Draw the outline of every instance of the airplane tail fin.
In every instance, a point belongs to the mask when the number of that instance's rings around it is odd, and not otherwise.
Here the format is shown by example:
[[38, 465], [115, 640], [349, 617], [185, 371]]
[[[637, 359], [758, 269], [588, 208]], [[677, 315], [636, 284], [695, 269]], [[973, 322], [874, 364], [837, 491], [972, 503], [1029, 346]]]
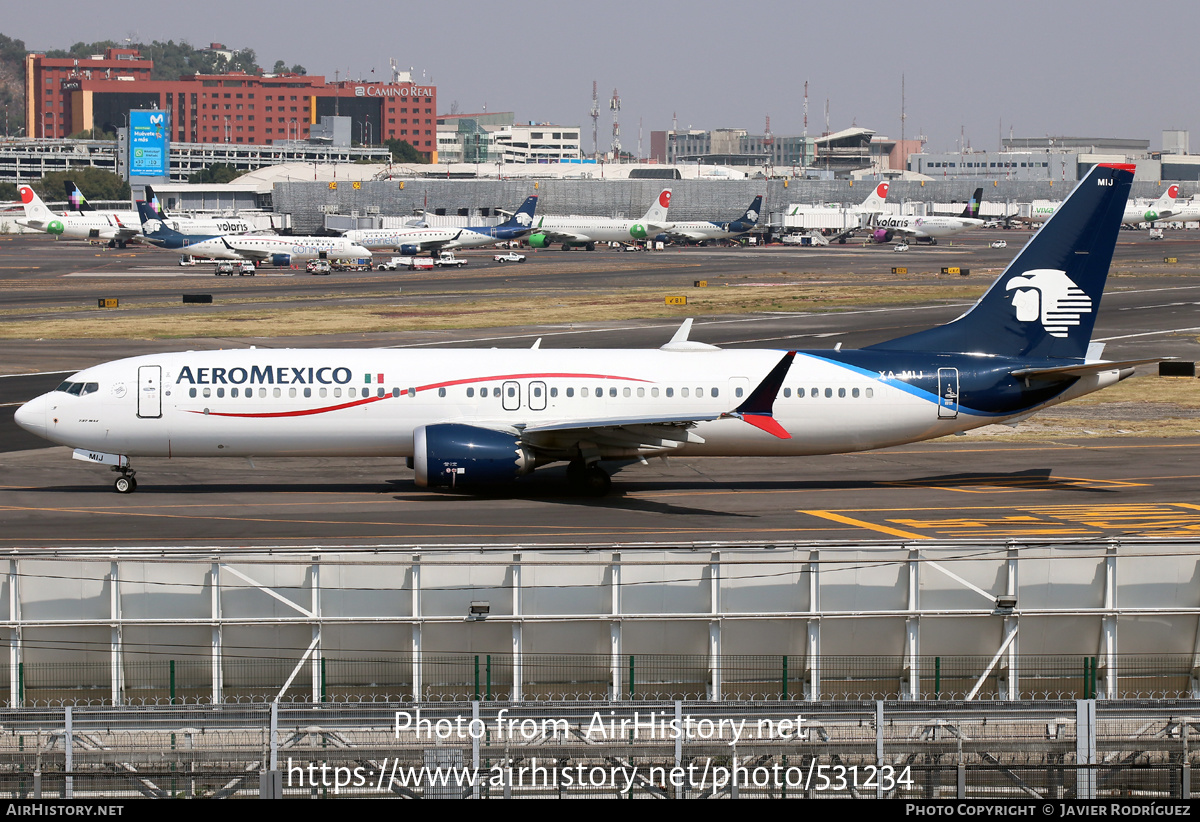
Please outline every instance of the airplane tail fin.
[[167, 217], [159, 199], [150, 184], [145, 185], [145, 199], [159, 220], [165, 221]]
[[67, 180], [63, 183], [71, 210], [82, 212], [94, 211], [94, 209], [86, 199], [82, 192], [73, 181]]
[[863, 202], [861, 206], [861, 211], [882, 212], [888, 193], [890, 185], [887, 181], [879, 183], [874, 190]]
[[959, 216], [965, 218], [976, 219], [980, 219], [980, 213], [983, 191], [982, 187], [978, 187], [975, 191], [964, 210]]
[[19, 188], [20, 199], [23, 205], [25, 216], [27, 220], [47, 226], [51, 221], [57, 220], [58, 216], [53, 213], [30, 187], [22, 184]]
[[528, 197], [516, 212], [497, 227], [509, 229], [520, 228], [529, 228], [532, 226], [536, 211], [538, 199], [537, 195], [533, 195]]
[[968, 312], [948, 324], [869, 347], [873, 349], [990, 354], [1013, 357], [1046, 358], [1084, 358], [1087, 351], [1132, 182], [1134, 166], [1126, 164], [1097, 164], [1080, 182], [1038, 233], [1032, 238], [989, 289]]
[[752, 226], [756, 225], [761, 213], [762, 195], [756, 195], [756, 196], [742, 217], [737, 221], [745, 225]]
[[648, 224], [661, 226], [667, 224], [667, 213], [671, 198], [671, 189], [664, 189], [653, 204], [642, 218], [641, 222]]
[[137, 206], [143, 235], [152, 242], [158, 244], [164, 244], [170, 247], [175, 247], [173, 241], [182, 241], [183, 235], [166, 225], [152, 205], [144, 201], [138, 201]]

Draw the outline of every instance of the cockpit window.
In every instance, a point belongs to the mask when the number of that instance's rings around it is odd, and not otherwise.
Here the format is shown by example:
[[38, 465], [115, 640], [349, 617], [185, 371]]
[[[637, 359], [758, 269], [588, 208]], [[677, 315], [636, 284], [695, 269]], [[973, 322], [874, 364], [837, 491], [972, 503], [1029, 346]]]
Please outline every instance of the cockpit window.
[[85, 395], [99, 391], [98, 383], [93, 382], [83, 383], [79, 383], [67, 381], [60, 384], [55, 390], [78, 396]]

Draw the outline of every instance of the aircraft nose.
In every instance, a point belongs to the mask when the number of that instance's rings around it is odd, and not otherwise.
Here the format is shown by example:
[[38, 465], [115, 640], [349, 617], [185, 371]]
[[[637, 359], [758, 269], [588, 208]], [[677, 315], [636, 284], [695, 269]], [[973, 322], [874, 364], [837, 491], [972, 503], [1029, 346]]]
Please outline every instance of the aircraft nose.
[[47, 432], [46, 423], [46, 398], [42, 395], [24, 404], [17, 409], [14, 416], [15, 422], [23, 429], [38, 436], [45, 437]]

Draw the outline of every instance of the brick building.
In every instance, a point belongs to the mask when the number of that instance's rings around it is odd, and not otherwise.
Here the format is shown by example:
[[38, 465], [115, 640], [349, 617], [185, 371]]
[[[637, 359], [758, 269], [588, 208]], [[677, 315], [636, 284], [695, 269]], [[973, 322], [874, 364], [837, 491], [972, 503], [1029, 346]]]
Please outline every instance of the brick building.
[[26, 57], [26, 133], [32, 137], [65, 137], [85, 130], [110, 132], [125, 126], [129, 109], [158, 109], [171, 112], [171, 140], [180, 142], [264, 145], [309, 138], [310, 127], [323, 116], [350, 116], [353, 141], [372, 146], [393, 138], [408, 142], [436, 163], [437, 87], [413, 83], [406, 73], [398, 73], [392, 82], [328, 81], [323, 76], [230, 74], [185, 76], [177, 80], [150, 80], [153, 64], [133, 49], [109, 49], [104, 55], [85, 59], [49, 58], [34, 53]]

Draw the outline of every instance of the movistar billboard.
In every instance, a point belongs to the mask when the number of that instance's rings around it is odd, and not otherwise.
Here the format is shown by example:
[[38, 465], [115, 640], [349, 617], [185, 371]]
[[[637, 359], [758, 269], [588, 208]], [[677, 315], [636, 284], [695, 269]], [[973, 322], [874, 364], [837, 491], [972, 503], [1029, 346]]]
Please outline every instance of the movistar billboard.
[[134, 110], [129, 113], [130, 136], [129, 141], [130, 159], [129, 168], [131, 176], [158, 177], [165, 177], [169, 175], [169, 112], [157, 110]]

